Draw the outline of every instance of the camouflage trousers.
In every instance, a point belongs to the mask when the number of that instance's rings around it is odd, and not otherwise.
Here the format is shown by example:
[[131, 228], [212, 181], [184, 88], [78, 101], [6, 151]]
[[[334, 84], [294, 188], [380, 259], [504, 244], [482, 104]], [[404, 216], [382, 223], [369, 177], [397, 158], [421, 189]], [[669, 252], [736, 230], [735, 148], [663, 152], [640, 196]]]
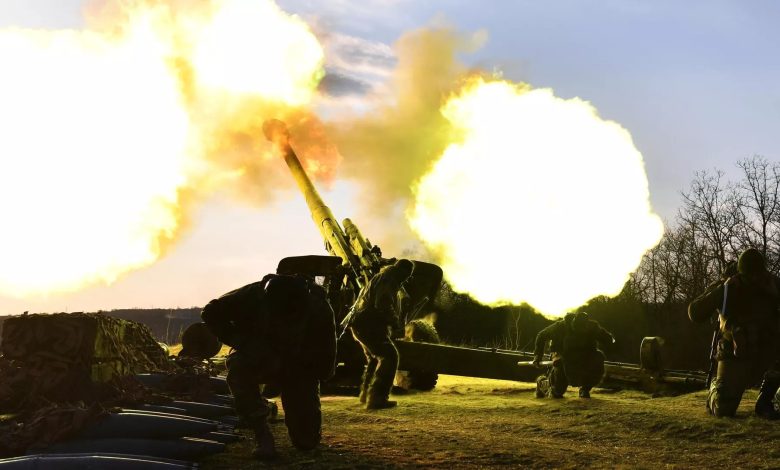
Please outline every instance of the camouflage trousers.
[[600, 383], [604, 376], [604, 355], [599, 349], [575, 354], [567, 354], [565, 357], [557, 353], [553, 353], [553, 364], [546, 378], [540, 378], [542, 382], [546, 379], [547, 384], [540, 384], [543, 390], [547, 385], [549, 395], [558, 398], [563, 396], [569, 385], [576, 386], [588, 391]]
[[227, 381], [234, 399], [235, 407], [239, 418], [251, 426], [256, 427], [266, 422], [270, 413], [269, 402], [261, 395], [261, 385], [268, 385], [280, 391], [286, 426], [293, 445], [302, 450], [312, 449], [319, 444], [321, 437], [321, 425], [322, 421], [319, 392], [319, 380], [310, 373], [299, 371], [287, 370], [275, 378], [264, 377], [260, 366], [257, 361], [238, 352], [233, 352], [227, 359]]
[[390, 330], [387, 326], [367, 324], [353, 324], [351, 328], [353, 336], [363, 349], [367, 362], [362, 380], [360, 396], [361, 402], [376, 403], [386, 402], [389, 398], [399, 361], [398, 352], [390, 336]]
[[717, 374], [711, 383], [707, 399], [706, 407], [709, 413], [718, 417], [731, 417], [735, 416], [745, 389], [756, 385], [763, 380], [761, 391], [765, 400], [772, 400], [780, 382], [780, 372], [776, 366], [774, 359], [771, 354], [755, 360], [748, 360], [726, 357], [718, 361]]

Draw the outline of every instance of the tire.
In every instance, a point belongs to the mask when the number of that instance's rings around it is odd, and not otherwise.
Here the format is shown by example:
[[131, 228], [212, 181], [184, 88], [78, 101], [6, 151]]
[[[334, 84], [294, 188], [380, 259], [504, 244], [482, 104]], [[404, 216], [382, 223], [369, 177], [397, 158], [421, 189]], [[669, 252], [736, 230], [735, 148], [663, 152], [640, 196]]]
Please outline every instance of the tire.
[[[438, 380], [438, 373], [433, 371], [421, 370], [412, 370], [408, 371], [397, 371], [395, 381], [396, 386], [406, 390], [410, 390], [429, 391], [435, 388]], [[437, 331], [431, 322], [421, 319], [410, 321], [406, 326], [404, 340], [415, 342], [424, 342], [436, 344], [440, 344], [440, 339]]]

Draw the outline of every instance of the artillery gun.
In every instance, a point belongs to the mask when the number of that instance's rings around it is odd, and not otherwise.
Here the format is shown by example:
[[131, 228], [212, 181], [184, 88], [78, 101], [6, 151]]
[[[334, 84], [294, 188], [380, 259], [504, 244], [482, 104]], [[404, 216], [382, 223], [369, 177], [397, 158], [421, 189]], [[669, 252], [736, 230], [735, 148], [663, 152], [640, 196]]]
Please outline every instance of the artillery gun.
[[[421, 328], [417, 318], [439, 289], [443, 275], [441, 268], [433, 264], [417, 261], [414, 274], [405, 287], [402, 318], [406, 326], [406, 334], [395, 342], [399, 353], [399, 375], [395, 382], [405, 388], [430, 389], [436, 385], [437, 373], [476, 377], [533, 382], [543, 372], [530, 364], [533, 354], [526, 352], [482, 348], [460, 347], [438, 344], [438, 336], [432, 326]], [[342, 228], [317, 192], [290, 143], [288, 131], [284, 123], [277, 120], [266, 121], [263, 128], [266, 137], [277, 146], [305, 199], [313, 220], [325, 242], [325, 247], [331, 256], [295, 256], [282, 259], [277, 268], [278, 274], [300, 274], [319, 278], [326, 289], [338, 323], [343, 320], [361, 287], [381, 268], [393, 262], [394, 258], [383, 258], [381, 250], [366, 239], [350, 219], [344, 219]], [[633, 388], [655, 393], [662, 391], [682, 392], [703, 388], [705, 380], [703, 372], [665, 370], [660, 359], [663, 339], [651, 337], [643, 340], [640, 346], [641, 364], [607, 362], [603, 385]], [[349, 335], [342, 335], [339, 341], [339, 362], [342, 375], [359, 375], [363, 368], [364, 360], [360, 350]]]
[[[399, 352], [399, 373], [396, 378], [396, 385], [406, 388], [428, 390], [434, 387], [439, 373], [475, 377], [532, 382], [543, 372], [529, 363], [534, 356], [529, 352], [500, 350], [491, 348], [459, 347], [439, 344], [438, 335], [432, 325], [420, 322], [419, 317], [436, 294], [441, 284], [443, 273], [440, 266], [415, 260], [415, 270], [403, 293], [401, 319], [406, 328], [397, 330], [396, 346]], [[363, 236], [351, 219], [344, 219], [342, 228], [322, 199], [303, 168], [289, 140], [289, 134], [284, 123], [275, 119], [264, 123], [264, 133], [279, 149], [305, 199], [314, 222], [322, 236], [330, 256], [314, 255], [286, 257], [279, 262], [277, 269], [278, 274], [302, 274], [319, 279], [325, 288], [339, 323], [344, 319], [362, 286], [382, 267], [395, 261], [383, 257], [380, 249]], [[690, 391], [704, 386], [704, 374], [697, 371], [672, 371], [664, 369], [661, 359], [661, 339], [652, 337], [644, 339], [640, 347], [641, 364], [607, 362], [604, 385], [642, 389], [654, 393], [663, 390]], [[364, 359], [360, 349], [349, 335], [342, 335], [338, 343], [339, 378], [357, 378], [363, 370]]]
[[[314, 255], [286, 257], [278, 263], [277, 274], [300, 274], [317, 279], [325, 288], [339, 324], [344, 321], [361, 288], [383, 267], [394, 263], [396, 258], [383, 258], [381, 249], [366, 239], [356, 225], [347, 217], [340, 226], [330, 209], [324, 202], [306, 173], [291, 144], [286, 126], [282, 121], [271, 120], [264, 123], [264, 133], [280, 150], [289, 169], [305, 199], [313, 220], [324, 240], [326, 250], [331, 255]], [[431, 343], [439, 342], [433, 325], [424, 323], [419, 319], [427, 305], [439, 290], [443, 275], [442, 269], [434, 264], [415, 260], [415, 268], [412, 276], [399, 294], [401, 324], [394, 336]], [[363, 369], [364, 359], [362, 352], [350, 335], [341, 334], [338, 347], [339, 376], [358, 378]], [[426, 390], [433, 389], [437, 380], [437, 373], [429, 369], [418, 369], [412, 365], [400, 373], [405, 387]]]

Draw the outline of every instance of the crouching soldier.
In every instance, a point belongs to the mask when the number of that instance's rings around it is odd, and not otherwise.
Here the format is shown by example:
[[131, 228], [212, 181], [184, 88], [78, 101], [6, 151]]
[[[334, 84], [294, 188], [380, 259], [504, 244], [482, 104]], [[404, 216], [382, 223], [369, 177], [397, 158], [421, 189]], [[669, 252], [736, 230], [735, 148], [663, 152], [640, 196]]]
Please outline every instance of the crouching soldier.
[[253, 457], [266, 460], [275, 456], [274, 440], [268, 425], [269, 404], [261, 395], [261, 384], [281, 392], [286, 426], [293, 445], [303, 451], [317, 447], [321, 437], [321, 414], [319, 394], [319, 381], [331, 378], [335, 370], [336, 344], [334, 314], [326, 299], [324, 290], [304, 277], [268, 274], [262, 281], [244, 286], [210, 302], [202, 311], [202, 319], [220, 341], [232, 347], [233, 351], [227, 358], [227, 379], [239, 418], [254, 430], [256, 441]]
[[780, 304], [780, 279], [766, 270], [764, 256], [757, 249], [748, 249], [741, 254], [738, 261], [736, 274], [712, 285], [689, 305], [688, 314], [693, 322], [703, 322], [717, 314], [719, 318], [720, 338], [717, 344], [717, 374], [711, 383], [706, 405], [708, 412], [716, 416], [734, 416], [746, 388], [762, 383], [755, 406], [756, 415], [769, 419], [779, 419], [780, 415], [775, 408], [773, 400], [780, 384], [780, 373], [777, 366], [777, 344], [780, 331], [778, 327], [778, 308]]
[[602, 381], [604, 374], [604, 355], [597, 347], [597, 342], [603, 346], [614, 344], [614, 337], [584, 312], [566, 314], [564, 318], [556, 322], [539, 332], [535, 340], [534, 365], [539, 366], [547, 344], [551, 342], [550, 349], [552, 356], [552, 367], [546, 376], [540, 376], [537, 380], [536, 396], [540, 398], [547, 396], [562, 398], [569, 385], [580, 387], [578, 395], [582, 398], [590, 398], [590, 390]]

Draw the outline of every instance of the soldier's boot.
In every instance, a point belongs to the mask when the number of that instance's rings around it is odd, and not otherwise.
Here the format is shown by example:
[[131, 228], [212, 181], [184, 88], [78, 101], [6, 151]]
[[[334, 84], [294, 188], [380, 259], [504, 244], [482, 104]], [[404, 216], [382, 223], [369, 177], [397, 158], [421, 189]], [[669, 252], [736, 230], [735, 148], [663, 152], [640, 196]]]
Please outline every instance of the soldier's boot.
[[361, 385], [359, 396], [359, 402], [362, 404], [366, 404], [367, 398], [368, 397], [369, 383], [370, 379], [368, 380], [364, 379]]
[[550, 389], [549, 390], [549, 396], [555, 399], [564, 399], [564, 394], [567, 388], [567, 383], [561, 383], [561, 376], [554, 376], [549, 377], [548, 380]]
[[546, 375], [542, 375], [537, 378], [536, 383], [536, 390], [535, 394], [536, 398], [544, 398], [548, 396], [550, 390], [549, 381]]
[[364, 372], [362, 376], [361, 388], [360, 389], [359, 400], [361, 404], [366, 404], [368, 393], [369, 387], [371, 382], [374, 377], [377, 365], [377, 360], [374, 358], [367, 358], [367, 363], [365, 367]]
[[374, 410], [383, 409], [393, 408], [397, 406], [397, 402], [386, 398], [377, 398], [369, 397], [366, 405], [366, 409], [370, 410]]
[[373, 376], [367, 390], [367, 398], [366, 409], [382, 409], [397, 407], [397, 402], [389, 400], [390, 391], [391, 391], [398, 364], [398, 356], [394, 344], [390, 343], [385, 346], [384, 355], [378, 358]]
[[260, 460], [269, 460], [276, 457], [275, 444], [273, 436], [267, 422], [264, 420], [254, 425], [255, 446], [252, 452], [253, 458]]
[[590, 388], [584, 387], [580, 387], [579, 392], [579, 397], [582, 398], [587, 399], [591, 398], [590, 392]]
[[770, 380], [765, 378], [761, 385], [758, 397], [755, 404], [755, 411], [756, 415], [762, 418], [770, 420], [776, 420], [780, 419], [780, 412], [777, 411], [773, 400], [780, 386], [780, 382], [775, 380]]
[[397, 406], [397, 402], [389, 399], [389, 387], [386, 387], [383, 380], [377, 380], [376, 377], [369, 388], [368, 388], [366, 396], [366, 409], [372, 410], [392, 408]]
[[548, 375], [548, 380], [550, 388], [549, 396], [556, 399], [562, 399], [568, 387], [568, 379], [565, 373], [562, 362], [558, 362], [553, 365]]

